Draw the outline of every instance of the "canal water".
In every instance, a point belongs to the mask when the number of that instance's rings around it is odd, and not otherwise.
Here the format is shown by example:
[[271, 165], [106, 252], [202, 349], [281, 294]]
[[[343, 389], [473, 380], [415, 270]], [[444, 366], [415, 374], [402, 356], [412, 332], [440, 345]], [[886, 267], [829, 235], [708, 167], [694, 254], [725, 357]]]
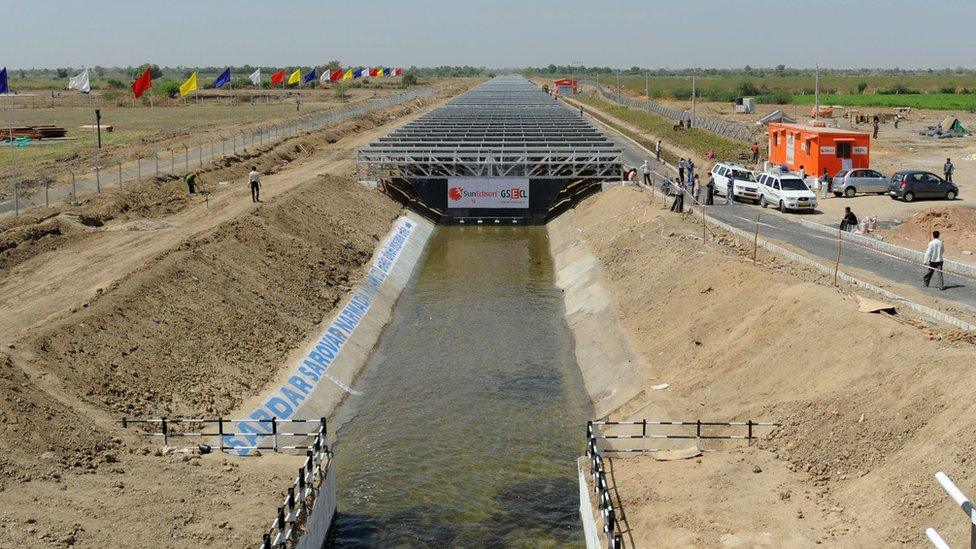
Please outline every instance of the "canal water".
[[327, 546], [422, 547], [569, 547], [581, 545], [575, 460], [585, 450], [584, 433], [590, 407], [574, 357], [572, 337], [564, 323], [561, 291], [556, 288], [547, 235], [544, 227], [439, 227], [429, 241], [427, 252], [397, 304], [392, 322], [356, 385], [365, 395], [351, 398], [337, 411], [335, 457], [339, 512]]

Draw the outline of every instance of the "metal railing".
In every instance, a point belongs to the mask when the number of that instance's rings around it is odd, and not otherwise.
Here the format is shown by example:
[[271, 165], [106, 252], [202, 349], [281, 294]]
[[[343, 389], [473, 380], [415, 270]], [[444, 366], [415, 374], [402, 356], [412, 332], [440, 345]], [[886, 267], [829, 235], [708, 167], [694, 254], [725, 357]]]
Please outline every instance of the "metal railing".
[[[431, 94], [433, 88], [420, 88], [390, 96], [368, 100], [348, 107], [305, 115], [286, 123], [274, 124], [194, 141], [176, 144], [135, 160], [116, 164], [98, 164], [92, 167], [90, 173], [70, 172], [57, 176], [37, 172], [16, 174], [11, 184], [14, 197], [0, 202], [0, 216], [7, 214], [19, 215], [22, 209], [49, 205], [58, 200], [76, 201], [80, 196], [98, 194], [113, 188], [123, 191], [126, 184], [132, 184], [145, 178], [180, 177], [192, 169], [203, 169], [217, 164], [225, 158], [236, 157], [249, 149], [271, 146], [284, 140], [324, 128], [336, 123]], [[25, 189], [19, 184], [26, 176], [43, 182], [43, 188]]]
[[594, 422], [590, 421], [587, 425], [587, 447], [586, 454], [589, 458], [590, 464], [590, 471], [594, 485], [594, 490], [597, 496], [598, 504], [603, 520], [603, 533], [606, 537], [609, 549], [618, 549], [622, 547], [622, 538], [617, 529], [617, 513], [613, 505], [608, 483], [602, 455], [597, 445], [597, 440], [593, 428]]
[[319, 429], [306, 453], [306, 458], [283, 502], [277, 509], [276, 517], [265, 534], [260, 545], [261, 549], [283, 548], [295, 545], [303, 530], [302, 526], [308, 518], [329, 472], [333, 455], [327, 444], [327, 431], [324, 417]]
[[[971, 501], [951, 480], [945, 473], [940, 471], [936, 473], [935, 478], [940, 485], [945, 491], [961, 509], [970, 521], [970, 548], [976, 549], [976, 512]], [[949, 549], [949, 546], [937, 531], [933, 528], [926, 528], [925, 534], [933, 545], [939, 549]]]
[[[692, 116], [689, 111], [682, 109], [677, 109], [661, 105], [648, 99], [644, 100], [635, 99], [607, 90], [602, 84], [584, 79], [582, 83], [596, 88], [601, 96], [615, 103], [655, 114], [676, 121], [688, 121]], [[692, 127], [700, 128], [724, 137], [734, 139], [741, 142], [749, 142], [753, 133], [752, 129], [747, 125], [738, 122], [697, 115], [692, 119]]]
[[[124, 428], [139, 426], [153, 426], [153, 430], [146, 432], [136, 432], [138, 436], [161, 437], [163, 445], [170, 445], [171, 439], [191, 437], [200, 439], [218, 437], [217, 447], [220, 452], [228, 452], [236, 450], [267, 450], [276, 452], [289, 451], [306, 451], [312, 448], [311, 444], [289, 444], [280, 442], [283, 437], [308, 437], [320, 432], [325, 432], [326, 425], [325, 418], [317, 419], [246, 419], [240, 420], [220, 418], [211, 419], [163, 418], [133, 419], [124, 418], [116, 422]], [[270, 439], [271, 445], [229, 445], [225, 442], [228, 438], [253, 436], [255, 432], [233, 432], [226, 428], [234, 425], [260, 425], [265, 430], [260, 433], [261, 439]], [[293, 427], [289, 432], [281, 429], [287, 425], [309, 425], [317, 431], [297, 431]], [[176, 430], [181, 426], [188, 425], [199, 426], [202, 430]], [[207, 426], [216, 426], [216, 431], [206, 430]]]
[[[672, 439], [699, 441], [699, 450], [708, 451], [700, 447], [700, 440], [745, 440], [750, 444], [759, 437], [755, 434], [758, 428], [771, 428], [781, 426], [777, 423], [742, 421], [719, 422], [698, 420], [692, 421], [651, 421], [644, 419], [637, 421], [589, 421], [587, 437], [595, 440], [626, 441], [641, 440], [640, 447], [624, 447], [616, 448], [604, 447], [603, 452], [614, 453], [653, 452], [662, 450], [648, 447], [648, 441]], [[625, 429], [641, 428], [639, 433], [603, 434], [597, 427], [621, 427]], [[676, 428], [687, 432], [671, 433], [653, 433], [648, 430], [655, 427]], [[734, 434], [716, 433], [720, 429], [732, 429], [743, 434]]]

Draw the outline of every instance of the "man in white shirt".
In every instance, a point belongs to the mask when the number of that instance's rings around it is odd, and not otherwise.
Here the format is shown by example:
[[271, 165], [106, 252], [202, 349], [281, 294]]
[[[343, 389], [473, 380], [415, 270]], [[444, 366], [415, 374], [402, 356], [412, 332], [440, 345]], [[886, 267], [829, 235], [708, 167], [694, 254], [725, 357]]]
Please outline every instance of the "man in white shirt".
[[661, 161], [662, 143], [663, 142], [659, 139], [656, 143], [655, 148], [656, 159], [659, 163]]
[[252, 202], [260, 202], [259, 193], [260, 195], [260, 173], [257, 171], [255, 166], [253, 165], [248, 177], [251, 191], [252, 198]]
[[643, 175], [643, 182], [647, 185], [651, 185], [650, 174], [650, 169], [649, 160], [645, 160], [641, 166], [641, 168]]
[[923, 278], [924, 287], [928, 287], [932, 278], [933, 274], [938, 273], [939, 285], [940, 290], [944, 290], [943, 266], [944, 258], [944, 245], [940, 238], [940, 231], [933, 231], [933, 238], [929, 243], [923, 260], [929, 265], [928, 271]]

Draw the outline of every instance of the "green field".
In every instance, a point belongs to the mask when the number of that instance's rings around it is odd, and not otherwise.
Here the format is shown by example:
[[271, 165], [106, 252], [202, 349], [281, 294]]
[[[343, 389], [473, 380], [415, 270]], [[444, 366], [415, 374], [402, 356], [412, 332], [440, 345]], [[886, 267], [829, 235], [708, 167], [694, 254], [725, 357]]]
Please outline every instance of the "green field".
[[[938, 110], [953, 110], [976, 111], [976, 94], [960, 94], [927, 93], [923, 94], [877, 94], [831, 95], [821, 94], [819, 102], [823, 105], [835, 105], [873, 107], [907, 107]], [[803, 104], [815, 104], [815, 95], [796, 95], [792, 97], [794, 103]]]
[[[976, 74], [910, 73], [902, 75], [822, 75], [820, 79], [821, 97], [828, 97], [822, 102], [840, 105], [878, 106], [908, 106], [919, 108], [949, 110], [976, 110]], [[698, 75], [696, 84], [699, 97], [712, 101], [729, 101], [741, 95], [758, 96], [763, 103], [813, 103], [815, 80], [812, 75], [766, 76], [743, 75]], [[636, 95], [645, 95], [645, 82], [650, 97], [685, 100], [691, 97], [693, 79], [689, 76], [651, 76], [646, 80], [641, 76], [621, 76], [618, 81], [621, 87]], [[587, 80], [599, 80], [604, 86], [615, 87], [618, 82], [617, 77], [610, 75], [586, 75]], [[957, 93], [945, 93], [951, 89]], [[897, 91], [902, 93], [881, 93]], [[863, 85], [863, 93], [858, 92]]]

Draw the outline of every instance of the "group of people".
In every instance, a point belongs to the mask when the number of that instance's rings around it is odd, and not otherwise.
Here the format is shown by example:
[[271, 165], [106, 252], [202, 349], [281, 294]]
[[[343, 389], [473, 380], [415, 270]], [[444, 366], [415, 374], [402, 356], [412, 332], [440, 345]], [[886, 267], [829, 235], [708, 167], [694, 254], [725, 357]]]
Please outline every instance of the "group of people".
[[[252, 202], [257, 203], [261, 202], [260, 197], [260, 172], [258, 172], [256, 166], [252, 166], [248, 176], [248, 180], [251, 192]], [[197, 188], [199, 181], [199, 175], [194, 171], [190, 171], [185, 175], [184, 180], [188, 189], [188, 193], [192, 195], [197, 193]]]

